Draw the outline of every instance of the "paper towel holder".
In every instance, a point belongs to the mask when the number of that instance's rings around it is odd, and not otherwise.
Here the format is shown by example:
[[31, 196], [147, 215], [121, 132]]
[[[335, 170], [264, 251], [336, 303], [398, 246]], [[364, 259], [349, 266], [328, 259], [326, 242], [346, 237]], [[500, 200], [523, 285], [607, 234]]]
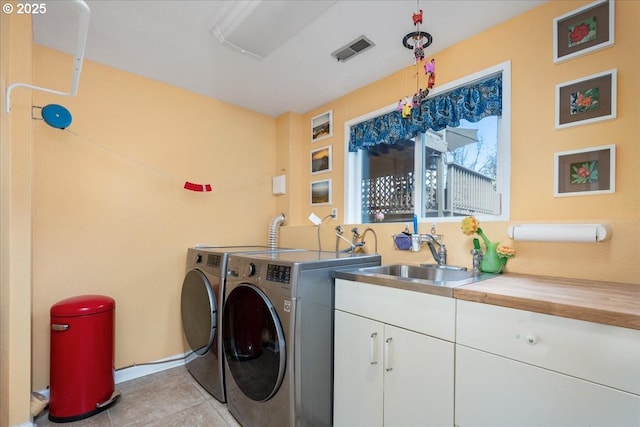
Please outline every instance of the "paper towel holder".
[[606, 224], [519, 224], [507, 227], [507, 233], [508, 237], [514, 240], [519, 241], [558, 242], [572, 242], [595, 243], [602, 242], [610, 239], [612, 233], [610, 227]]

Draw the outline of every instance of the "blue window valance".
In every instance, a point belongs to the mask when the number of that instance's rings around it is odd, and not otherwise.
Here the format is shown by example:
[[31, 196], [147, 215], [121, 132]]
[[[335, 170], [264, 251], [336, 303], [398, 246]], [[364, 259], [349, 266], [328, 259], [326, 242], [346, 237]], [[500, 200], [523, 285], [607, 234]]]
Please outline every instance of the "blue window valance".
[[401, 111], [396, 110], [351, 126], [349, 146], [350, 152], [381, 144], [394, 144], [399, 141], [411, 139], [429, 129], [436, 131], [449, 127], [458, 127], [462, 118], [473, 123], [489, 116], [498, 116], [502, 114], [502, 74], [489, 77], [457, 88], [440, 95], [429, 97], [422, 102], [419, 107], [414, 107], [410, 117], [403, 118]]

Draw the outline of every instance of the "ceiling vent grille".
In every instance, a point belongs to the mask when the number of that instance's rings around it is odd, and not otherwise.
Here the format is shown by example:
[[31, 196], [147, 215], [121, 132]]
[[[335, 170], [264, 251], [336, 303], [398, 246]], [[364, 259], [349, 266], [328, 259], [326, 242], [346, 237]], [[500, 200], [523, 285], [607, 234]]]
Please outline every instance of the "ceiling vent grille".
[[372, 41], [363, 35], [361, 35], [356, 39], [344, 46], [338, 49], [330, 55], [335, 58], [340, 62], [344, 62], [347, 60], [352, 58], [357, 55], [376, 45]]

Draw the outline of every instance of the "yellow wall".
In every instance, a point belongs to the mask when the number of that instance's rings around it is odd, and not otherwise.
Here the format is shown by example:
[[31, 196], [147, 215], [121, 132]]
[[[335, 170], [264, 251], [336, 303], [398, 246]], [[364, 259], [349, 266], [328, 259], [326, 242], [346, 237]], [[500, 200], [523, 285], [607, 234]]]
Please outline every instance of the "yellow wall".
[[[33, 387], [38, 390], [48, 384], [49, 308], [58, 300], [82, 294], [106, 294], [116, 299], [116, 368], [172, 356], [183, 352], [179, 302], [187, 248], [197, 243], [230, 244], [266, 244], [268, 227], [275, 211], [275, 200], [271, 193], [271, 179], [275, 174], [275, 148], [276, 122], [272, 118], [85, 60], [77, 97], [64, 98], [40, 92], [33, 94], [35, 105], [62, 104], [72, 113], [73, 121], [68, 130], [57, 130], [40, 121], [33, 121], [35, 140], [34, 174], [33, 309]], [[44, 87], [67, 88], [71, 77], [70, 56], [37, 46], [35, 50], [35, 81]], [[182, 188], [185, 181], [211, 184], [214, 190], [209, 193], [190, 192]]]
[[18, 88], [12, 91], [12, 114], [5, 112], [5, 100], [6, 88], [13, 83], [31, 83], [32, 69], [32, 42], [30, 17], [0, 13], [0, 101], [1, 105], [0, 124], [0, 426], [13, 426], [29, 422], [31, 375], [30, 309], [31, 305], [31, 228], [32, 148], [33, 144], [30, 118], [31, 94], [29, 90]]
[[[516, 247], [517, 257], [509, 262], [507, 271], [535, 274], [636, 283], [640, 281], [640, 183], [636, 166], [640, 161], [640, 106], [636, 100], [640, 91], [640, 41], [637, 30], [640, 13], [640, 1], [619, 1], [615, 3], [615, 43], [613, 47], [558, 64], [553, 63], [552, 39], [554, 18], [588, 3], [583, 1], [553, 1], [441, 52], [426, 52], [429, 60], [432, 54], [437, 60], [437, 84], [443, 84], [505, 61], [511, 61], [512, 70], [511, 197], [511, 221], [481, 224], [490, 238]], [[306, 136], [302, 140], [306, 146], [298, 162], [308, 163], [309, 150], [329, 144], [333, 146], [333, 172], [321, 176], [333, 179], [334, 205], [343, 213], [343, 165], [345, 149], [344, 122], [389, 105], [415, 90], [414, 68], [411, 64], [403, 70], [305, 114], [302, 118], [308, 136], [310, 118], [330, 109], [334, 115], [334, 133], [332, 138], [313, 144]], [[554, 125], [555, 85], [613, 68], [618, 70], [617, 119], [557, 130]], [[555, 152], [616, 143], [616, 194], [553, 198], [553, 164]], [[506, 234], [507, 225], [525, 222], [569, 222], [576, 223], [603, 222], [612, 225], [614, 235], [610, 241], [597, 244], [554, 244], [527, 242], [510, 242]], [[283, 229], [283, 244], [318, 248], [316, 230], [306, 219], [312, 210], [320, 216], [328, 215], [330, 207], [310, 207], [308, 192], [309, 182], [320, 178], [305, 171], [298, 183], [304, 188], [301, 216], [293, 219], [297, 226]], [[390, 236], [403, 230], [403, 225], [373, 224], [379, 238], [379, 251], [383, 256], [383, 262], [434, 262], [428, 250], [412, 253], [394, 250]], [[471, 267], [471, 239], [460, 232], [458, 223], [445, 223], [438, 226], [438, 232], [443, 233], [449, 252], [449, 263]], [[333, 229], [338, 222], [329, 222], [322, 226], [322, 248], [334, 247]], [[349, 239], [352, 225], [345, 227]], [[365, 55], [376, 54], [375, 49]]]
[[[28, 388], [40, 389], [48, 385], [49, 307], [63, 297], [100, 292], [116, 298], [116, 368], [172, 356], [183, 352], [179, 302], [186, 248], [196, 243], [265, 244], [271, 218], [283, 211], [288, 219], [281, 231], [280, 246], [317, 248], [316, 229], [305, 219], [312, 210], [323, 217], [331, 207], [310, 209], [309, 182], [319, 178], [309, 173], [309, 150], [329, 144], [333, 145], [333, 198], [341, 217], [322, 226], [324, 250], [334, 248], [333, 227], [341, 221], [343, 208], [344, 122], [392, 103], [412, 90], [412, 66], [305, 114], [289, 113], [275, 119], [85, 60], [78, 96], [66, 98], [28, 90], [17, 90], [12, 114], [1, 116], [2, 262], [0, 364], [0, 425], [17, 425], [28, 419]], [[503, 61], [512, 60], [512, 220], [508, 223], [487, 223], [482, 226], [493, 239], [507, 243], [506, 225], [519, 222], [607, 222], [613, 226], [612, 241], [591, 245], [514, 242], [519, 255], [509, 263], [508, 271], [638, 283], [640, 185], [635, 168], [640, 159], [638, 143], [640, 108], [634, 99], [640, 91], [640, 41], [635, 30], [640, 14], [640, 2], [616, 1], [616, 44], [611, 48], [556, 65], [552, 61], [552, 18], [585, 4], [581, 2], [552, 2], [437, 54], [439, 85]], [[612, 68], [618, 68], [618, 119], [555, 131], [553, 116], [555, 84]], [[614, 195], [553, 198], [553, 152], [612, 143], [617, 144], [617, 187]], [[2, 62], [1, 73], [2, 102], [7, 82], [31, 80], [31, 24], [2, 13]], [[33, 52], [34, 84], [66, 90], [71, 78], [71, 57], [37, 46]], [[393, 250], [391, 236], [402, 228], [397, 224], [375, 224], [382, 262], [430, 262], [432, 257], [426, 250], [415, 254]], [[30, 119], [31, 96], [35, 105], [62, 104], [72, 112], [74, 122], [65, 132]], [[453, 264], [470, 265], [470, 239], [461, 234], [457, 223], [440, 224]], [[311, 117], [330, 109], [334, 112], [334, 137], [314, 144], [309, 141]], [[271, 196], [271, 177], [284, 173], [287, 178], [287, 195]], [[181, 188], [185, 180], [213, 185], [213, 193], [192, 193]], [[31, 226], [34, 230], [31, 260]], [[375, 239], [366, 237], [370, 248]]]
[[302, 205], [300, 201], [303, 197], [301, 193], [302, 189], [296, 182], [300, 176], [303, 176], [305, 164], [297, 161], [292, 161], [299, 159], [305, 150], [298, 142], [302, 140], [304, 127], [301, 115], [290, 112], [279, 116], [276, 121], [277, 130], [276, 143], [276, 167], [277, 175], [285, 175], [285, 194], [276, 197], [276, 205], [278, 213], [284, 213], [286, 217], [286, 223], [290, 223], [292, 218], [299, 218], [301, 214]]

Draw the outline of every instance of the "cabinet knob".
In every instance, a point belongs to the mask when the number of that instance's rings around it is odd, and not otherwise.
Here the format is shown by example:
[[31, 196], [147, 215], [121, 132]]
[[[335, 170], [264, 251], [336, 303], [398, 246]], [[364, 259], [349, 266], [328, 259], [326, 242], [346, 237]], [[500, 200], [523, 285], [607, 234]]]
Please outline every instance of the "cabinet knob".
[[527, 343], [531, 345], [535, 345], [537, 342], [537, 337], [534, 335], [528, 335], [526, 338]]

